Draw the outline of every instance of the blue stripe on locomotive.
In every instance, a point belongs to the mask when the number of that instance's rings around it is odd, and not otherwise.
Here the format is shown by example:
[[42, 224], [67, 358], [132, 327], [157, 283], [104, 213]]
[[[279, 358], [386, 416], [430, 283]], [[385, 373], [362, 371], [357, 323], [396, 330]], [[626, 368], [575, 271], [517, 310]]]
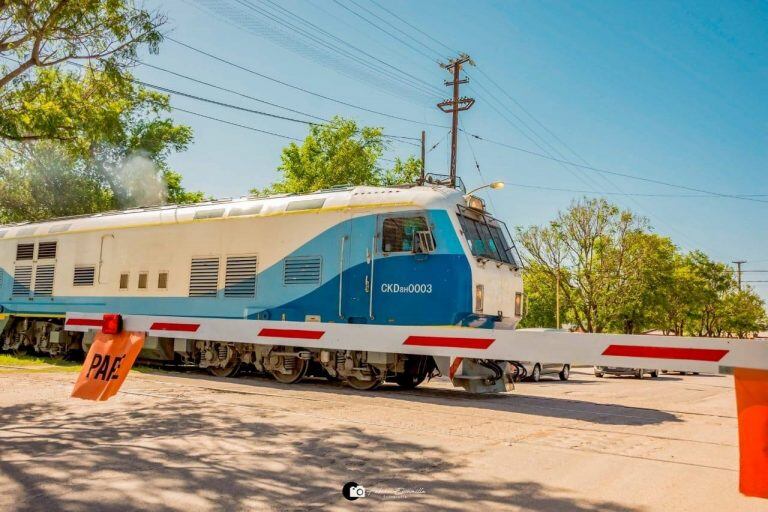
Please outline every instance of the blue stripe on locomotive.
[[[221, 289], [216, 298], [164, 297], [79, 297], [69, 296], [13, 298], [2, 303], [7, 312], [59, 314], [69, 311], [92, 312], [114, 312], [149, 315], [265, 319], [303, 321], [306, 315], [319, 315], [323, 321], [357, 322], [404, 325], [444, 325], [476, 323], [476, 317], [472, 314], [471, 271], [457, 234], [445, 210], [432, 210], [428, 212], [437, 244], [436, 252], [428, 255], [396, 254], [375, 258], [372, 294], [373, 318], [369, 317], [371, 296], [365, 291], [366, 277], [370, 277], [371, 269], [365, 253], [376, 230], [377, 215], [362, 216], [333, 226], [286, 256], [320, 255], [323, 259], [323, 275], [321, 284], [284, 284], [282, 260], [258, 273], [256, 298], [225, 298]], [[342, 276], [343, 296], [341, 317], [339, 313], [339, 272], [340, 238], [351, 235]], [[12, 277], [3, 271], [3, 295], [7, 297], [12, 285]], [[56, 272], [66, 271], [57, 267]]]

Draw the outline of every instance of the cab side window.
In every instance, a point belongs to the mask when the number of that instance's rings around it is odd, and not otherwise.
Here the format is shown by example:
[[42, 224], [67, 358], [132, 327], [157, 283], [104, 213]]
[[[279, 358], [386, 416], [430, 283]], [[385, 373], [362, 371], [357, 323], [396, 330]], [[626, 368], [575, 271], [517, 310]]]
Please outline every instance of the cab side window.
[[382, 236], [382, 252], [386, 253], [395, 252], [412, 252], [414, 241], [417, 232], [422, 231], [429, 231], [428, 223], [425, 217], [421, 216], [415, 216], [413, 217], [396, 217], [386, 218], [383, 223]]

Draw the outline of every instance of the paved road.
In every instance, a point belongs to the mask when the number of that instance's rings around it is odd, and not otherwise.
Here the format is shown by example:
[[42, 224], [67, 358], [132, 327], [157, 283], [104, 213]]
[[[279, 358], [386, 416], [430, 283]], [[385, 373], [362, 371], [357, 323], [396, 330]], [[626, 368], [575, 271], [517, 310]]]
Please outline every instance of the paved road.
[[[121, 393], [104, 404], [67, 398], [76, 374], [0, 368], [0, 509], [21, 511], [128, 510], [178, 510], [186, 512], [216, 510], [439, 510], [650, 511], [767, 510], [768, 502], [738, 495], [735, 405], [731, 378], [710, 376], [664, 376], [657, 379], [595, 378], [585, 371], [574, 371], [572, 382], [521, 383], [515, 392], [498, 396], [472, 396], [436, 381], [412, 392], [391, 388], [365, 393], [321, 381], [285, 386], [262, 378], [216, 379], [199, 374], [131, 374]], [[348, 503], [339, 492], [348, 480], [367, 487], [368, 497]]]

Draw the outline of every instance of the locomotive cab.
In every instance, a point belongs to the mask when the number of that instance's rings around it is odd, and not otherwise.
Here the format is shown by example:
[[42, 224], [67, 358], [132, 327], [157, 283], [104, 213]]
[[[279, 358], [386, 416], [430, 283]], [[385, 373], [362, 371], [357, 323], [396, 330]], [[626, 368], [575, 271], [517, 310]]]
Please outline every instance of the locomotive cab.
[[473, 311], [472, 322], [466, 324], [475, 327], [512, 328], [522, 319], [524, 305], [520, 262], [520, 258], [506, 224], [489, 213], [481, 199], [473, 196], [465, 196], [465, 203], [457, 205], [457, 217], [461, 236], [472, 271]]

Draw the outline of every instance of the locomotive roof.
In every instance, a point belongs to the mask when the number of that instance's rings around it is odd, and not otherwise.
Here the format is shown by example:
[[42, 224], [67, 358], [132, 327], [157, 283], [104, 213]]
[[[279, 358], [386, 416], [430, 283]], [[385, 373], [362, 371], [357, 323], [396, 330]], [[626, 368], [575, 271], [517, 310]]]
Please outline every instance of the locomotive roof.
[[317, 212], [344, 209], [360, 209], [410, 206], [437, 208], [452, 207], [463, 200], [461, 192], [441, 185], [406, 187], [383, 187], [361, 186], [331, 189], [301, 195], [249, 196], [207, 201], [194, 204], [140, 207], [123, 210], [76, 216], [56, 218], [44, 221], [20, 223], [0, 226], [0, 238], [18, 238], [54, 235], [75, 231], [161, 224], [171, 224], [188, 221], [250, 216], [266, 216], [313, 211]]

